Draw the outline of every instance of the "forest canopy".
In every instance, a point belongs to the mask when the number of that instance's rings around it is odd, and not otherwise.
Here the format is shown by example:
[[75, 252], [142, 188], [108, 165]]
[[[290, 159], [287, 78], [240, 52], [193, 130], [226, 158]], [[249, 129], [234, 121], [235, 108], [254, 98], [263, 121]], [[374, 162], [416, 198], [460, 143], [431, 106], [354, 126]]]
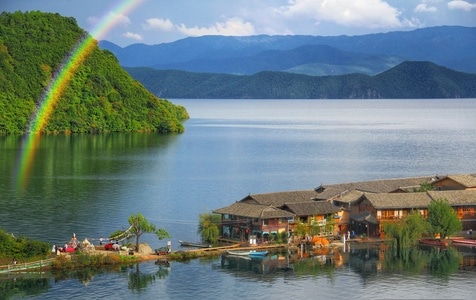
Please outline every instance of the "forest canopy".
[[[94, 40], [93, 49], [80, 64], [61, 95], [46, 125], [41, 129], [41, 133], [89, 133], [112, 132], [142, 132], [179, 133], [185, 130], [181, 121], [190, 118], [185, 108], [156, 97], [121, 68], [115, 56], [109, 51], [100, 49]], [[78, 43], [90, 37], [86, 31], [77, 26], [76, 19], [61, 16], [57, 14], [34, 11], [30, 12], [0, 13], [0, 134], [22, 134], [29, 130], [28, 126], [34, 113], [41, 105], [42, 98], [51, 81], [65, 63], [65, 58], [70, 57]]]

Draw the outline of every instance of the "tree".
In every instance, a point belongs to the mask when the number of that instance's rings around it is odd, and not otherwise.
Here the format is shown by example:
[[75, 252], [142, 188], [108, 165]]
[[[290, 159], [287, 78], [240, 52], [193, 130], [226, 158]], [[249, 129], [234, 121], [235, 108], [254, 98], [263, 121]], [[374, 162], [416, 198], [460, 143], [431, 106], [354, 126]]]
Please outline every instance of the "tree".
[[388, 223], [384, 225], [384, 229], [387, 237], [393, 239], [393, 243], [395, 254], [400, 257], [402, 250], [417, 243], [423, 234], [427, 232], [429, 228], [428, 224], [416, 209], [405, 217], [396, 222]]
[[427, 220], [430, 226], [430, 231], [434, 234], [440, 234], [440, 240], [444, 240], [448, 236], [462, 230], [462, 224], [457, 215], [456, 211], [451, 207], [446, 199], [441, 198], [435, 200], [431, 202], [428, 208], [428, 218]]
[[422, 183], [418, 188], [414, 189], [414, 192], [425, 192], [434, 190], [434, 188], [432, 184], [430, 182], [426, 181], [427, 182]]
[[216, 243], [218, 239], [220, 232], [218, 226], [219, 221], [220, 223], [220, 215], [216, 214], [209, 213], [199, 214], [199, 219], [198, 232], [201, 236], [202, 240], [209, 243]]
[[140, 213], [129, 217], [128, 221], [131, 227], [130, 231], [136, 238], [136, 250], [139, 251], [139, 241], [141, 236], [145, 233], [155, 233], [160, 240], [170, 237], [169, 233], [165, 230], [161, 228], [157, 229], [155, 225], [151, 223]]

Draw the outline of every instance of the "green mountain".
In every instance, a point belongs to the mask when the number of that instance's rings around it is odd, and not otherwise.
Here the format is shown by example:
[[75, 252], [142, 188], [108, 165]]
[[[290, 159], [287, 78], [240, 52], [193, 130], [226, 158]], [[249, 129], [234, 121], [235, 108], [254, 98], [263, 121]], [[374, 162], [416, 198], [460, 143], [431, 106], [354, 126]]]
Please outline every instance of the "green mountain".
[[282, 72], [260, 72], [253, 75], [238, 75], [203, 73], [196, 73], [174, 70], [158, 70], [150, 68], [125, 68], [129, 73], [155, 94], [171, 98], [196, 98], [241, 99], [249, 98], [262, 99], [369, 99], [406, 98], [410, 99], [427, 98], [476, 98], [476, 74], [462, 73], [428, 62], [404, 62], [389, 70], [374, 76], [359, 74], [351, 74], [335, 76], [312, 76]]
[[[96, 41], [92, 50], [79, 66], [65, 88], [54, 109], [48, 122], [41, 132], [48, 133], [57, 133], [157, 131], [162, 133], [183, 132], [184, 128], [181, 121], [188, 118], [188, 114], [184, 107], [174, 105], [165, 99], [159, 99], [121, 68], [116, 58], [110, 51], [98, 49]], [[2, 12], [0, 16], [0, 134], [21, 134], [27, 131], [32, 114], [42, 105], [42, 97], [52, 79], [66, 63], [64, 57], [74, 57], [74, 48], [79, 41], [83, 41], [88, 37], [88, 33], [79, 27], [74, 19], [50, 13], [32, 12], [23, 13], [19, 12], [12, 13]]]

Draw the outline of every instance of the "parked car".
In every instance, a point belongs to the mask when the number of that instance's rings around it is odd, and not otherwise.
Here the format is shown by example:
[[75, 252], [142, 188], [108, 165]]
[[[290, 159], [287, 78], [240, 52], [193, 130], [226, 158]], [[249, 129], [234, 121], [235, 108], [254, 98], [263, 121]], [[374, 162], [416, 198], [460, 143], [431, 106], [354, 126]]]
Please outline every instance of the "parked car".
[[110, 250], [119, 251], [120, 249], [120, 245], [116, 243], [110, 242], [111, 243], [107, 243], [104, 247], [104, 248], [106, 251]]

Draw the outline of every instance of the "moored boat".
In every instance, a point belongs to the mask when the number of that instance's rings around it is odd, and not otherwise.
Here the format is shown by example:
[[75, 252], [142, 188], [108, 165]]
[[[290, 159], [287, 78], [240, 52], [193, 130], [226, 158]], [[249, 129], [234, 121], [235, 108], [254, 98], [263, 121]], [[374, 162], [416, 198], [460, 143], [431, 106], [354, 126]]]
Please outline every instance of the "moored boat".
[[249, 253], [249, 257], [254, 258], [261, 258], [265, 257], [268, 253], [268, 251], [252, 251]]
[[476, 246], [476, 240], [461, 238], [455, 238], [450, 240], [453, 242], [451, 243], [456, 245], [471, 246]]
[[230, 255], [239, 256], [245, 256], [253, 258], [261, 258], [267, 255], [268, 253], [268, 251], [267, 250], [263, 251], [259, 251], [253, 250], [248, 251], [244, 250], [245, 251], [235, 250], [229, 250], [226, 252]]
[[248, 255], [252, 252], [251, 251], [247, 251], [233, 250], [229, 250], [228, 249], [227, 254], [237, 256], [250, 256]]
[[209, 244], [196, 243], [194, 242], [188, 242], [180, 240], [179, 239], [179, 244], [180, 242], [181, 246], [192, 247], [205, 248], [209, 248], [213, 246]]
[[447, 242], [445, 241], [441, 241], [438, 239], [421, 239], [419, 240], [420, 244], [422, 244], [434, 246], [439, 246], [443, 247], [447, 246]]

